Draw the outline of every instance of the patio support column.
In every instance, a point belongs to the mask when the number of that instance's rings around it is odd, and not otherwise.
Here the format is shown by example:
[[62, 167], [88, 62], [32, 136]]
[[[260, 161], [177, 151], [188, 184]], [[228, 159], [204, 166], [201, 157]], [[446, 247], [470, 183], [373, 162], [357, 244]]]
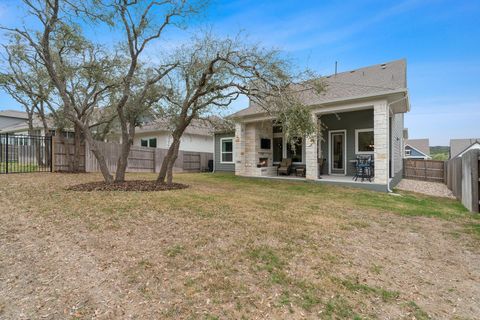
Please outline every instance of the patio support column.
[[235, 136], [234, 151], [235, 171], [235, 175], [245, 175], [245, 124], [241, 123], [235, 123]]
[[[309, 137], [306, 137], [306, 166], [306, 178], [310, 180], [318, 179], [318, 139], [317, 135], [318, 133], [316, 129], [316, 132]], [[318, 118], [316, 114], [312, 113], [312, 117], [314, 122], [318, 125]]]
[[375, 176], [374, 179], [375, 183], [384, 184], [388, 184], [389, 160], [389, 127], [388, 129], [389, 121], [389, 112], [387, 102], [383, 101], [375, 104], [374, 107], [374, 163], [375, 167], [374, 172]]

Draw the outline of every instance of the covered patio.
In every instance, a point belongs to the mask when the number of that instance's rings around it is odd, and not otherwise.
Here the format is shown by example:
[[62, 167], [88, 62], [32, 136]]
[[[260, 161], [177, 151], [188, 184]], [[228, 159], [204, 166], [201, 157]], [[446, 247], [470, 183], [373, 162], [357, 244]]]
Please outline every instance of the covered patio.
[[[408, 91], [406, 85], [406, 61], [399, 60], [328, 76], [322, 78], [326, 85], [326, 90], [320, 94], [311, 90], [299, 91], [299, 97], [304, 104], [310, 108], [312, 120], [318, 124], [318, 133], [305, 137], [296, 137], [293, 145], [288, 144], [280, 126], [275, 125], [275, 119], [269, 115], [253, 101], [248, 107], [231, 116], [236, 122], [234, 143], [235, 175], [255, 177], [273, 177], [277, 175], [278, 164], [285, 159], [290, 159], [294, 173], [298, 167], [307, 180], [323, 180], [341, 183], [351, 183], [353, 177], [359, 170], [354, 165], [360, 157], [368, 166], [369, 180], [358, 183], [382, 185], [385, 191], [400, 181], [402, 172], [404, 113], [409, 111]], [[327, 175], [329, 179], [320, 178]]]

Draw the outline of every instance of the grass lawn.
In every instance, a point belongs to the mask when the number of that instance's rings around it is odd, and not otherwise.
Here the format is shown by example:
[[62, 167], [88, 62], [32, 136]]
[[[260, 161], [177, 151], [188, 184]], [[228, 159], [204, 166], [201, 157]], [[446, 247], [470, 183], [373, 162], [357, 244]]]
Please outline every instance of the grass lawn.
[[[33, 172], [37, 171], [38, 167], [38, 165], [34, 164], [25, 164], [17, 162], [9, 162], [8, 165], [8, 171], [11, 172]], [[7, 163], [5, 162], [0, 162], [0, 173], [5, 173], [7, 169]]]
[[[101, 179], [98, 174], [36, 174], [0, 175], [0, 318], [101, 319], [358, 319], [477, 319], [480, 314], [480, 219], [470, 214], [456, 201], [404, 193], [400, 196], [301, 182], [241, 178], [226, 174], [178, 174], [175, 181], [191, 185], [188, 189], [163, 192], [77, 192], [65, 190], [67, 186]], [[155, 179], [153, 174], [129, 174], [128, 179]]]

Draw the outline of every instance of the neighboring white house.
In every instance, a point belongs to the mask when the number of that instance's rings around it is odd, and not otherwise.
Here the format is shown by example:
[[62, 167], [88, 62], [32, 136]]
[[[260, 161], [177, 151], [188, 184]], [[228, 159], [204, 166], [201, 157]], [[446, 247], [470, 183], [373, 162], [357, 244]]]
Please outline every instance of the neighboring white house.
[[306, 180], [350, 185], [357, 169], [355, 165], [357, 157], [369, 157], [374, 164], [374, 181], [362, 185], [371, 189], [387, 191], [402, 179], [404, 148], [404, 114], [410, 110], [407, 85], [405, 60], [397, 60], [328, 76], [322, 78], [326, 86], [326, 90], [319, 94], [310, 89], [298, 90], [300, 97], [306, 105], [310, 106], [312, 119], [325, 128], [320, 134], [309, 137], [298, 137], [298, 143], [293, 147], [288, 145], [280, 126], [275, 124], [275, 119], [264, 112], [261, 108], [251, 101], [249, 107], [230, 116], [235, 123], [235, 131], [230, 133], [226, 132], [216, 135], [215, 170], [234, 171], [236, 175], [258, 177], [277, 176], [277, 165], [284, 159], [291, 158], [294, 166], [306, 168]]
[[[18, 119], [15, 123], [11, 123], [7, 126], [0, 127], [0, 133], [2, 134], [6, 133], [18, 135], [29, 135], [28, 117], [28, 113], [19, 111], [14, 111], [18, 118]], [[33, 127], [34, 135], [45, 136], [46, 134], [44, 127], [42, 122], [38, 116], [34, 116], [33, 123], [32, 121]], [[73, 138], [74, 134], [73, 130], [62, 130], [62, 135], [66, 138]], [[50, 134], [55, 135], [55, 130], [52, 119], [47, 119], [47, 123], [49, 127]], [[2, 111], [0, 111], [0, 123], [2, 118]], [[9, 113], [12, 111], [6, 111]]]
[[0, 113], [0, 132], [8, 132], [3, 130], [6, 128], [13, 127], [20, 124], [26, 124], [27, 120], [28, 120], [28, 116], [26, 112], [24, 112], [13, 110], [1, 110]]
[[419, 159], [427, 160], [431, 159], [430, 153], [429, 138], [423, 139], [409, 139], [405, 140], [404, 151], [404, 158], [409, 159]]
[[[198, 152], [213, 153], [213, 128], [211, 124], [205, 121], [199, 120], [193, 120], [186, 130], [181, 139], [180, 151]], [[172, 141], [171, 132], [166, 122], [161, 119], [157, 119], [150, 122], [141, 127], [137, 127], [133, 145], [168, 149]], [[26, 112], [7, 110], [5, 111], [0, 111], [0, 133], [5, 133], [21, 135], [28, 135], [28, 116]], [[36, 135], [45, 135], [42, 123], [37, 117], [33, 121], [34, 130]], [[68, 138], [73, 138], [74, 133], [67, 130], [62, 134]], [[118, 134], [114, 134], [111, 140], [118, 141]]]
[[[213, 153], [213, 128], [208, 122], [200, 120], [193, 120], [191, 124], [186, 129], [181, 139], [180, 147], [180, 151], [199, 152]], [[144, 125], [141, 127], [136, 128], [136, 133], [134, 139], [134, 145], [147, 147], [167, 149], [169, 148], [172, 142], [171, 130], [169, 127], [167, 122], [162, 119], [158, 119]]]

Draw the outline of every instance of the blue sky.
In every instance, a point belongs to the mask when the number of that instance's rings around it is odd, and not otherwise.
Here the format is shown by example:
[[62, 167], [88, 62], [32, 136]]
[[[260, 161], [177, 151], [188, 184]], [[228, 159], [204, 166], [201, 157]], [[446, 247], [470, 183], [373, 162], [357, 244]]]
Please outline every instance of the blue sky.
[[[440, 1], [418, 0], [396, 1], [300, 1], [262, 0], [224, 1], [214, 0], [207, 12], [195, 25], [208, 25], [215, 33], [235, 35], [240, 29], [253, 40], [269, 46], [281, 49], [301, 67], [308, 67], [323, 75], [333, 73], [335, 61], [338, 61], [339, 71], [343, 71], [406, 57], [408, 64], [408, 81], [412, 110], [405, 116], [410, 138], [430, 138], [431, 145], [448, 145], [449, 138], [480, 137], [480, 1]], [[4, 24], [15, 23], [21, 14], [13, 1], [0, 0], [0, 21]], [[173, 32], [167, 34], [168, 46], [179, 42], [187, 37], [192, 28], [185, 32]], [[20, 108], [14, 101], [0, 92], [0, 109]], [[106, 30], [96, 30], [96, 37], [108, 41], [112, 35]], [[244, 98], [231, 105], [232, 112], [245, 107], [247, 103]]]

